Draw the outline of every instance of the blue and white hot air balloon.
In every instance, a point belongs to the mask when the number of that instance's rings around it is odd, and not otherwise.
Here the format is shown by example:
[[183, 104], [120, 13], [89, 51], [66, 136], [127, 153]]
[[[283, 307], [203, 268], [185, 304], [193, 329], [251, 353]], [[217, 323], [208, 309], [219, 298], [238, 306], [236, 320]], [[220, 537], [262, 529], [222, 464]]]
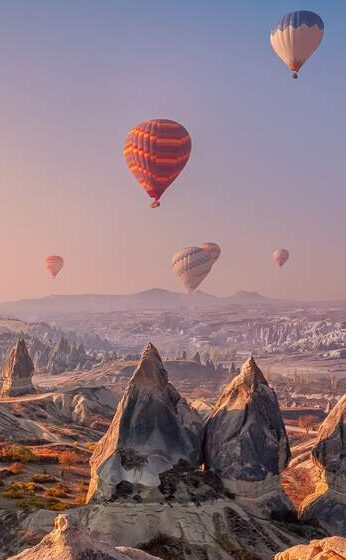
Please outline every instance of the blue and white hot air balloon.
[[277, 55], [289, 68], [293, 73], [293, 78], [298, 78], [298, 72], [305, 62], [319, 46], [322, 40], [324, 31], [324, 25], [323, 21], [319, 15], [310, 11], [297, 11], [286, 14], [272, 29], [270, 38], [272, 47]]

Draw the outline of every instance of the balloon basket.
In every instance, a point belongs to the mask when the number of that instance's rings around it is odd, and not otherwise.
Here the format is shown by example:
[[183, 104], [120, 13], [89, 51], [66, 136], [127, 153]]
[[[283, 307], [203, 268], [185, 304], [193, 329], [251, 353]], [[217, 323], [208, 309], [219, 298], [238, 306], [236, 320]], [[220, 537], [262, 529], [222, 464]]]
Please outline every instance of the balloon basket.
[[151, 203], [150, 207], [152, 208], [156, 208], [160, 206], [160, 202], [157, 200], [155, 200], [155, 201]]

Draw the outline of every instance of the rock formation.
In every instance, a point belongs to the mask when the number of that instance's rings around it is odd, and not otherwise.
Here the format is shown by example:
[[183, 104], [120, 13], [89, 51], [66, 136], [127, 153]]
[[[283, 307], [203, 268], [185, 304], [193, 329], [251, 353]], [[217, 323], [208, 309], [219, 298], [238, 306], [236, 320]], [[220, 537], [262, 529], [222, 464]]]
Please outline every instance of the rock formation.
[[7, 362], [2, 371], [2, 382], [1, 397], [11, 397], [35, 392], [32, 382], [32, 376], [34, 371], [34, 367], [26, 346], [24, 339], [20, 339], [15, 347], [11, 350]]
[[192, 358], [192, 361], [197, 363], [200, 364], [201, 364], [201, 358], [199, 352], [197, 351]]
[[55, 525], [52, 532], [42, 539], [40, 543], [32, 548], [25, 550], [21, 553], [8, 559], [9, 560], [154, 560], [155, 557], [139, 550], [125, 547], [118, 547], [114, 548], [100, 543], [95, 539], [91, 537], [87, 529], [80, 526], [74, 523], [65, 515], [58, 515], [55, 520]]
[[319, 472], [319, 478], [315, 493], [304, 501], [301, 508], [301, 514], [305, 520], [316, 522], [330, 534], [346, 536], [346, 418], [346, 395], [344, 395], [332, 410], [322, 424], [319, 431], [316, 442], [311, 453], [312, 459]]
[[95, 363], [95, 359], [87, 355], [83, 345], [81, 344], [77, 347], [75, 343], [70, 344], [66, 338], [62, 337], [61, 338], [51, 351], [48, 359], [47, 368], [48, 372], [52, 374], [58, 374], [68, 370], [83, 369], [86, 367], [90, 367]]
[[99, 501], [117, 499], [120, 493], [133, 487], [139, 488], [139, 494], [151, 489], [157, 489], [162, 483], [162, 474], [176, 467], [180, 469], [182, 461], [191, 468], [197, 468], [200, 462], [201, 426], [198, 416], [170, 383], [158, 352], [153, 345], [149, 344], [143, 353], [139, 363], [119, 404], [110, 428], [97, 446], [91, 460], [91, 478], [88, 500]]
[[289, 549], [287, 551], [280, 553], [275, 556], [274, 560], [346, 560], [346, 539], [339, 537], [332, 537], [321, 540], [316, 540], [312, 541], [307, 545], [299, 545]]
[[205, 466], [220, 476], [226, 488], [234, 494], [236, 499], [248, 509], [266, 517], [284, 518], [291, 513], [292, 509], [280, 486], [280, 474], [287, 464], [290, 455], [289, 444], [275, 392], [270, 387], [251, 356], [244, 364], [239, 375], [225, 388], [206, 424], [203, 448]]

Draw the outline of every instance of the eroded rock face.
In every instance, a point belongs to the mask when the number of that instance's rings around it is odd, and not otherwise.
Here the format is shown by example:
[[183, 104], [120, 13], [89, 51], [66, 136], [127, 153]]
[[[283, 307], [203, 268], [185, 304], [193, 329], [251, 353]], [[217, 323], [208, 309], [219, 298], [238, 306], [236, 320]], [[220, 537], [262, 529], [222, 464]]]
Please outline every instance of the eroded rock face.
[[275, 517], [282, 518], [294, 511], [281, 489], [279, 478], [281, 472], [286, 466], [290, 456], [289, 444], [275, 392], [269, 385], [252, 357], [243, 366], [241, 372], [225, 389], [215, 406], [206, 424], [203, 448], [205, 465], [220, 476], [224, 484], [244, 506], [267, 517]]
[[312, 541], [307, 545], [301, 545], [293, 547], [286, 551], [276, 555], [274, 560], [341, 560], [346, 559], [346, 539], [338, 537], [334, 537], [321, 540]]
[[55, 520], [55, 525], [53, 531], [48, 535], [37, 545], [24, 551], [18, 555], [10, 557], [8, 560], [153, 560], [157, 558], [139, 550], [125, 547], [118, 547], [114, 549], [109, 546], [99, 543], [96, 539], [91, 537], [87, 529], [80, 526], [71, 521], [66, 515], [58, 515]]
[[344, 395], [331, 411], [320, 427], [316, 442], [311, 453], [312, 459], [319, 472], [319, 480], [314, 494], [306, 499], [301, 508], [301, 514], [305, 520], [316, 522], [332, 535], [346, 536], [346, 395]]
[[158, 352], [150, 343], [145, 350], [124, 394], [118, 406], [115, 416], [109, 429], [96, 448], [91, 460], [91, 480], [89, 489], [88, 500], [101, 501], [119, 498], [119, 493], [127, 495], [133, 485], [149, 489], [159, 488], [161, 482], [160, 475], [183, 463], [198, 468], [200, 461], [201, 433], [202, 429], [198, 416], [170, 383]]
[[22, 338], [11, 351], [8, 358], [7, 362], [2, 371], [2, 382], [1, 397], [12, 397], [36, 392], [32, 384], [32, 378], [34, 371], [34, 367], [26, 346], [25, 342]]

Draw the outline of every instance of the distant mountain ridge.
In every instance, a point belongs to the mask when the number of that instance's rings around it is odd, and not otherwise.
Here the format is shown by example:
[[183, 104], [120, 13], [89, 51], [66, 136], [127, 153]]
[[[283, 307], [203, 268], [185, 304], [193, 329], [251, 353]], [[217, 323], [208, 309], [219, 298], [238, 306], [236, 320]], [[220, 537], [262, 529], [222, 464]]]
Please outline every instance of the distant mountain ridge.
[[252, 304], [264, 304], [276, 301], [255, 292], [240, 291], [230, 297], [220, 297], [198, 291], [191, 295], [155, 288], [137, 293], [125, 295], [85, 294], [77, 295], [53, 295], [35, 299], [26, 299], [10, 302], [0, 303], [0, 315], [8, 317], [14, 317], [25, 320], [40, 320], [57, 316], [85, 313], [108, 313], [114, 311], [137, 309], [172, 309], [188, 307], [192, 308], [199, 307], [217, 307], [229, 304], [243, 305]]

